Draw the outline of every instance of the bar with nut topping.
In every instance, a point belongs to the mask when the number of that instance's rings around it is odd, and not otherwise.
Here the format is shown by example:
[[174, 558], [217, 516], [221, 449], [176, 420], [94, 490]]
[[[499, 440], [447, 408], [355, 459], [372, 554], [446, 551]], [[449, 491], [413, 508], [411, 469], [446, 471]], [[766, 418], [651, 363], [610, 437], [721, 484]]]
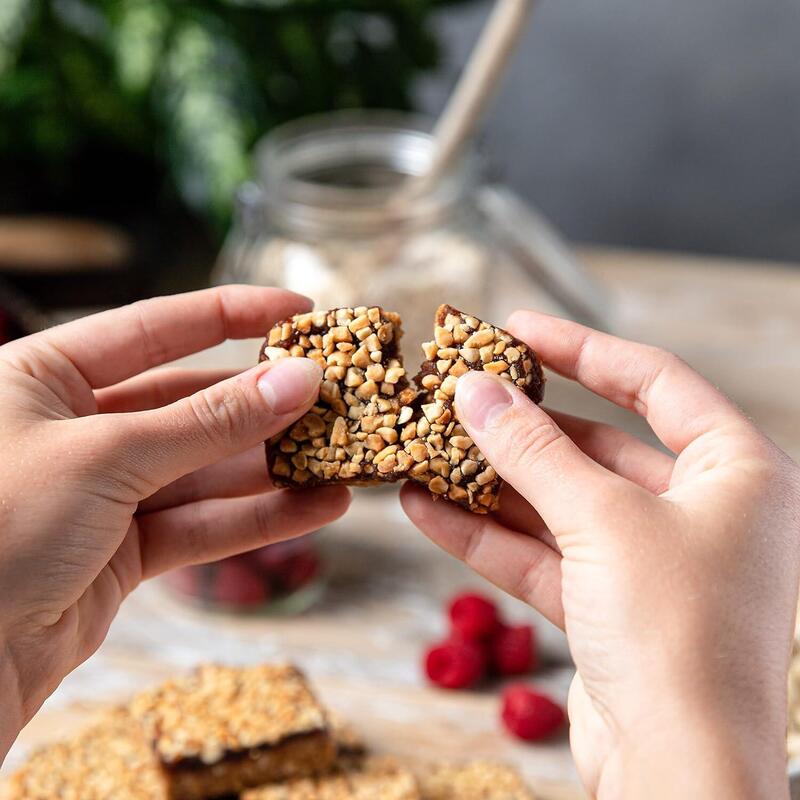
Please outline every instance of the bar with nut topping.
[[457, 378], [472, 370], [488, 371], [515, 385], [538, 403], [543, 397], [544, 376], [534, 351], [503, 330], [444, 304], [437, 311], [433, 340], [423, 344], [425, 360], [414, 381], [418, 389], [410, 387], [399, 349], [401, 330], [399, 315], [376, 307], [343, 308], [296, 315], [271, 329], [261, 353], [262, 361], [302, 355], [316, 360], [325, 371], [317, 403], [306, 415], [267, 444], [268, 464], [275, 485], [297, 487], [341, 483], [360, 486], [407, 478], [425, 485], [435, 498], [446, 498], [478, 514], [496, 509], [502, 481], [456, 419], [454, 401]]
[[416, 393], [409, 384], [399, 351], [399, 343], [402, 333], [399, 315], [374, 307], [343, 308], [297, 315], [275, 326], [269, 333], [260, 360], [274, 360], [291, 356], [304, 356], [316, 360], [325, 371], [317, 404], [297, 422], [268, 444], [268, 462], [273, 482], [279, 486], [311, 486], [334, 483], [367, 484], [399, 478], [412, 463], [398, 443], [397, 426], [409, 420], [413, 412], [409, 405]]
[[484, 761], [476, 761], [464, 763], [439, 762], [419, 766], [415, 770], [423, 800], [535, 800], [533, 793], [528, 789], [520, 775], [511, 767], [500, 763]]
[[166, 682], [162, 686], [138, 695], [130, 704], [130, 711], [151, 744], [167, 788], [167, 800], [196, 800], [233, 794], [272, 781], [321, 773], [330, 768], [336, 752], [323, 708], [315, 698], [301, 673], [291, 665], [267, 665], [245, 668], [205, 665], [190, 675]]
[[147, 740], [139, 729], [127, 709], [117, 708], [104, 713], [102, 718], [70, 740], [49, 745], [32, 754], [25, 764], [0, 788], [0, 796], [5, 800], [113, 800], [168, 800], [166, 782]]
[[476, 513], [486, 513], [497, 508], [502, 481], [456, 418], [454, 400], [457, 379], [471, 370], [487, 371], [511, 382], [538, 404], [543, 398], [544, 378], [540, 363], [530, 348], [501, 329], [443, 304], [437, 311], [434, 339], [421, 345], [425, 358], [420, 372], [414, 379], [424, 395], [413, 434], [401, 435], [405, 450], [416, 463], [409, 471], [409, 478], [426, 485], [434, 498], [445, 497]]
[[420, 795], [414, 775], [394, 759], [386, 757], [370, 757], [339, 766], [326, 775], [313, 779], [298, 779], [280, 784], [269, 785], [243, 793], [241, 800], [420, 800]]

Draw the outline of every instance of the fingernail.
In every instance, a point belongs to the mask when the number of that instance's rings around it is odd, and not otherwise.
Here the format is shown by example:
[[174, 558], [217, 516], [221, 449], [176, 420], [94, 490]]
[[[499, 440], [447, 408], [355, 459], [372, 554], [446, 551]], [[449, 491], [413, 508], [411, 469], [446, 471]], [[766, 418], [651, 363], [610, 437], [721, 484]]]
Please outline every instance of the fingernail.
[[318, 390], [322, 377], [322, 372], [318, 364], [311, 359], [288, 357], [275, 362], [271, 368], [259, 378], [257, 385], [271, 411], [276, 415], [288, 414], [306, 403]]
[[514, 402], [508, 386], [500, 379], [485, 373], [477, 372], [470, 372], [461, 377], [458, 381], [456, 387], [456, 402], [459, 415], [461, 419], [479, 430], [485, 430], [491, 427], [494, 420], [505, 412]]

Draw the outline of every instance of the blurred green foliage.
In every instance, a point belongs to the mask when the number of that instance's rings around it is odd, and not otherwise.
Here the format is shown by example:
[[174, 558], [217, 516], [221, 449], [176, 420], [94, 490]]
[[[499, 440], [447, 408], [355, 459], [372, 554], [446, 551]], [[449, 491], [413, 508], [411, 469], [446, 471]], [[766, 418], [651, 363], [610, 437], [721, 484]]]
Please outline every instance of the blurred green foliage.
[[128, 194], [131, 202], [143, 202], [152, 190], [154, 202], [184, 205], [219, 227], [227, 221], [234, 186], [249, 173], [248, 155], [257, 137], [279, 122], [313, 112], [348, 107], [408, 108], [414, 79], [437, 64], [439, 51], [429, 23], [432, 9], [446, 0], [0, 0], [0, 196], [0, 205], [9, 211], [9, 195], [35, 205], [44, 194], [44, 204], [66, 206], [90, 191]]

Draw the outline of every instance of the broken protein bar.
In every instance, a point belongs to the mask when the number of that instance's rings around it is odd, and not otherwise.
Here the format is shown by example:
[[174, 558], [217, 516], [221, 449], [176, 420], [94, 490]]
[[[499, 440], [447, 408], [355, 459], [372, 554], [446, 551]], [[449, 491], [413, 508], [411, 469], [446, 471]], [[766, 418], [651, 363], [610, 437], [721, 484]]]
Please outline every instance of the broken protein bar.
[[444, 304], [437, 311], [433, 340], [422, 344], [425, 360], [411, 388], [398, 346], [402, 333], [399, 315], [376, 307], [344, 308], [298, 315], [273, 326], [262, 349], [261, 361], [301, 356], [315, 359], [325, 371], [318, 401], [306, 415], [267, 444], [267, 458], [272, 480], [277, 486], [300, 487], [332, 484], [369, 485], [406, 478], [426, 486], [435, 498], [445, 498], [479, 514], [496, 509], [502, 481], [457, 420], [454, 401], [457, 378], [471, 370], [485, 370], [511, 382], [537, 403], [543, 399], [544, 377], [535, 352], [503, 330]]

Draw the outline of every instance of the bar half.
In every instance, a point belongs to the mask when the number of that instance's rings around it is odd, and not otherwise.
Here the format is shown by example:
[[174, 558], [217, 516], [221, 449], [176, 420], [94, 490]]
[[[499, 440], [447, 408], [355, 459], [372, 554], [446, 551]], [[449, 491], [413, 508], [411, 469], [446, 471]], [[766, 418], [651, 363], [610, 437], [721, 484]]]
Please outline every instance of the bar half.
[[259, 359], [273, 361], [287, 357], [308, 357], [319, 363], [324, 372], [318, 400], [314, 407], [298, 421], [267, 444], [267, 460], [273, 482], [276, 486], [301, 487], [340, 483], [366, 485], [399, 479], [411, 463], [397, 443], [397, 423], [411, 417], [410, 404], [416, 393], [409, 385], [399, 351], [399, 343], [402, 333], [399, 315], [376, 307], [362, 307], [342, 308], [296, 315], [274, 326], [268, 334]]
[[444, 304], [437, 310], [434, 339], [421, 345], [426, 359], [414, 380], [422, 392], [420, 412], [415, 418], [413, 428], [401, 434], [405, 451], [416, 462], [409, 472], [409, 478], [427, 486], [434, 498], [444, 497], [465, 507], [475, 513], [485, 513], [497, 509], [502, 481], [458, 421], [454, 401], [458, 378], [470, 371], [486, 371], [512, 383], [536, 403], [542, 401], [545, 381], [540, 362], [530, 347], [498, 327]]

